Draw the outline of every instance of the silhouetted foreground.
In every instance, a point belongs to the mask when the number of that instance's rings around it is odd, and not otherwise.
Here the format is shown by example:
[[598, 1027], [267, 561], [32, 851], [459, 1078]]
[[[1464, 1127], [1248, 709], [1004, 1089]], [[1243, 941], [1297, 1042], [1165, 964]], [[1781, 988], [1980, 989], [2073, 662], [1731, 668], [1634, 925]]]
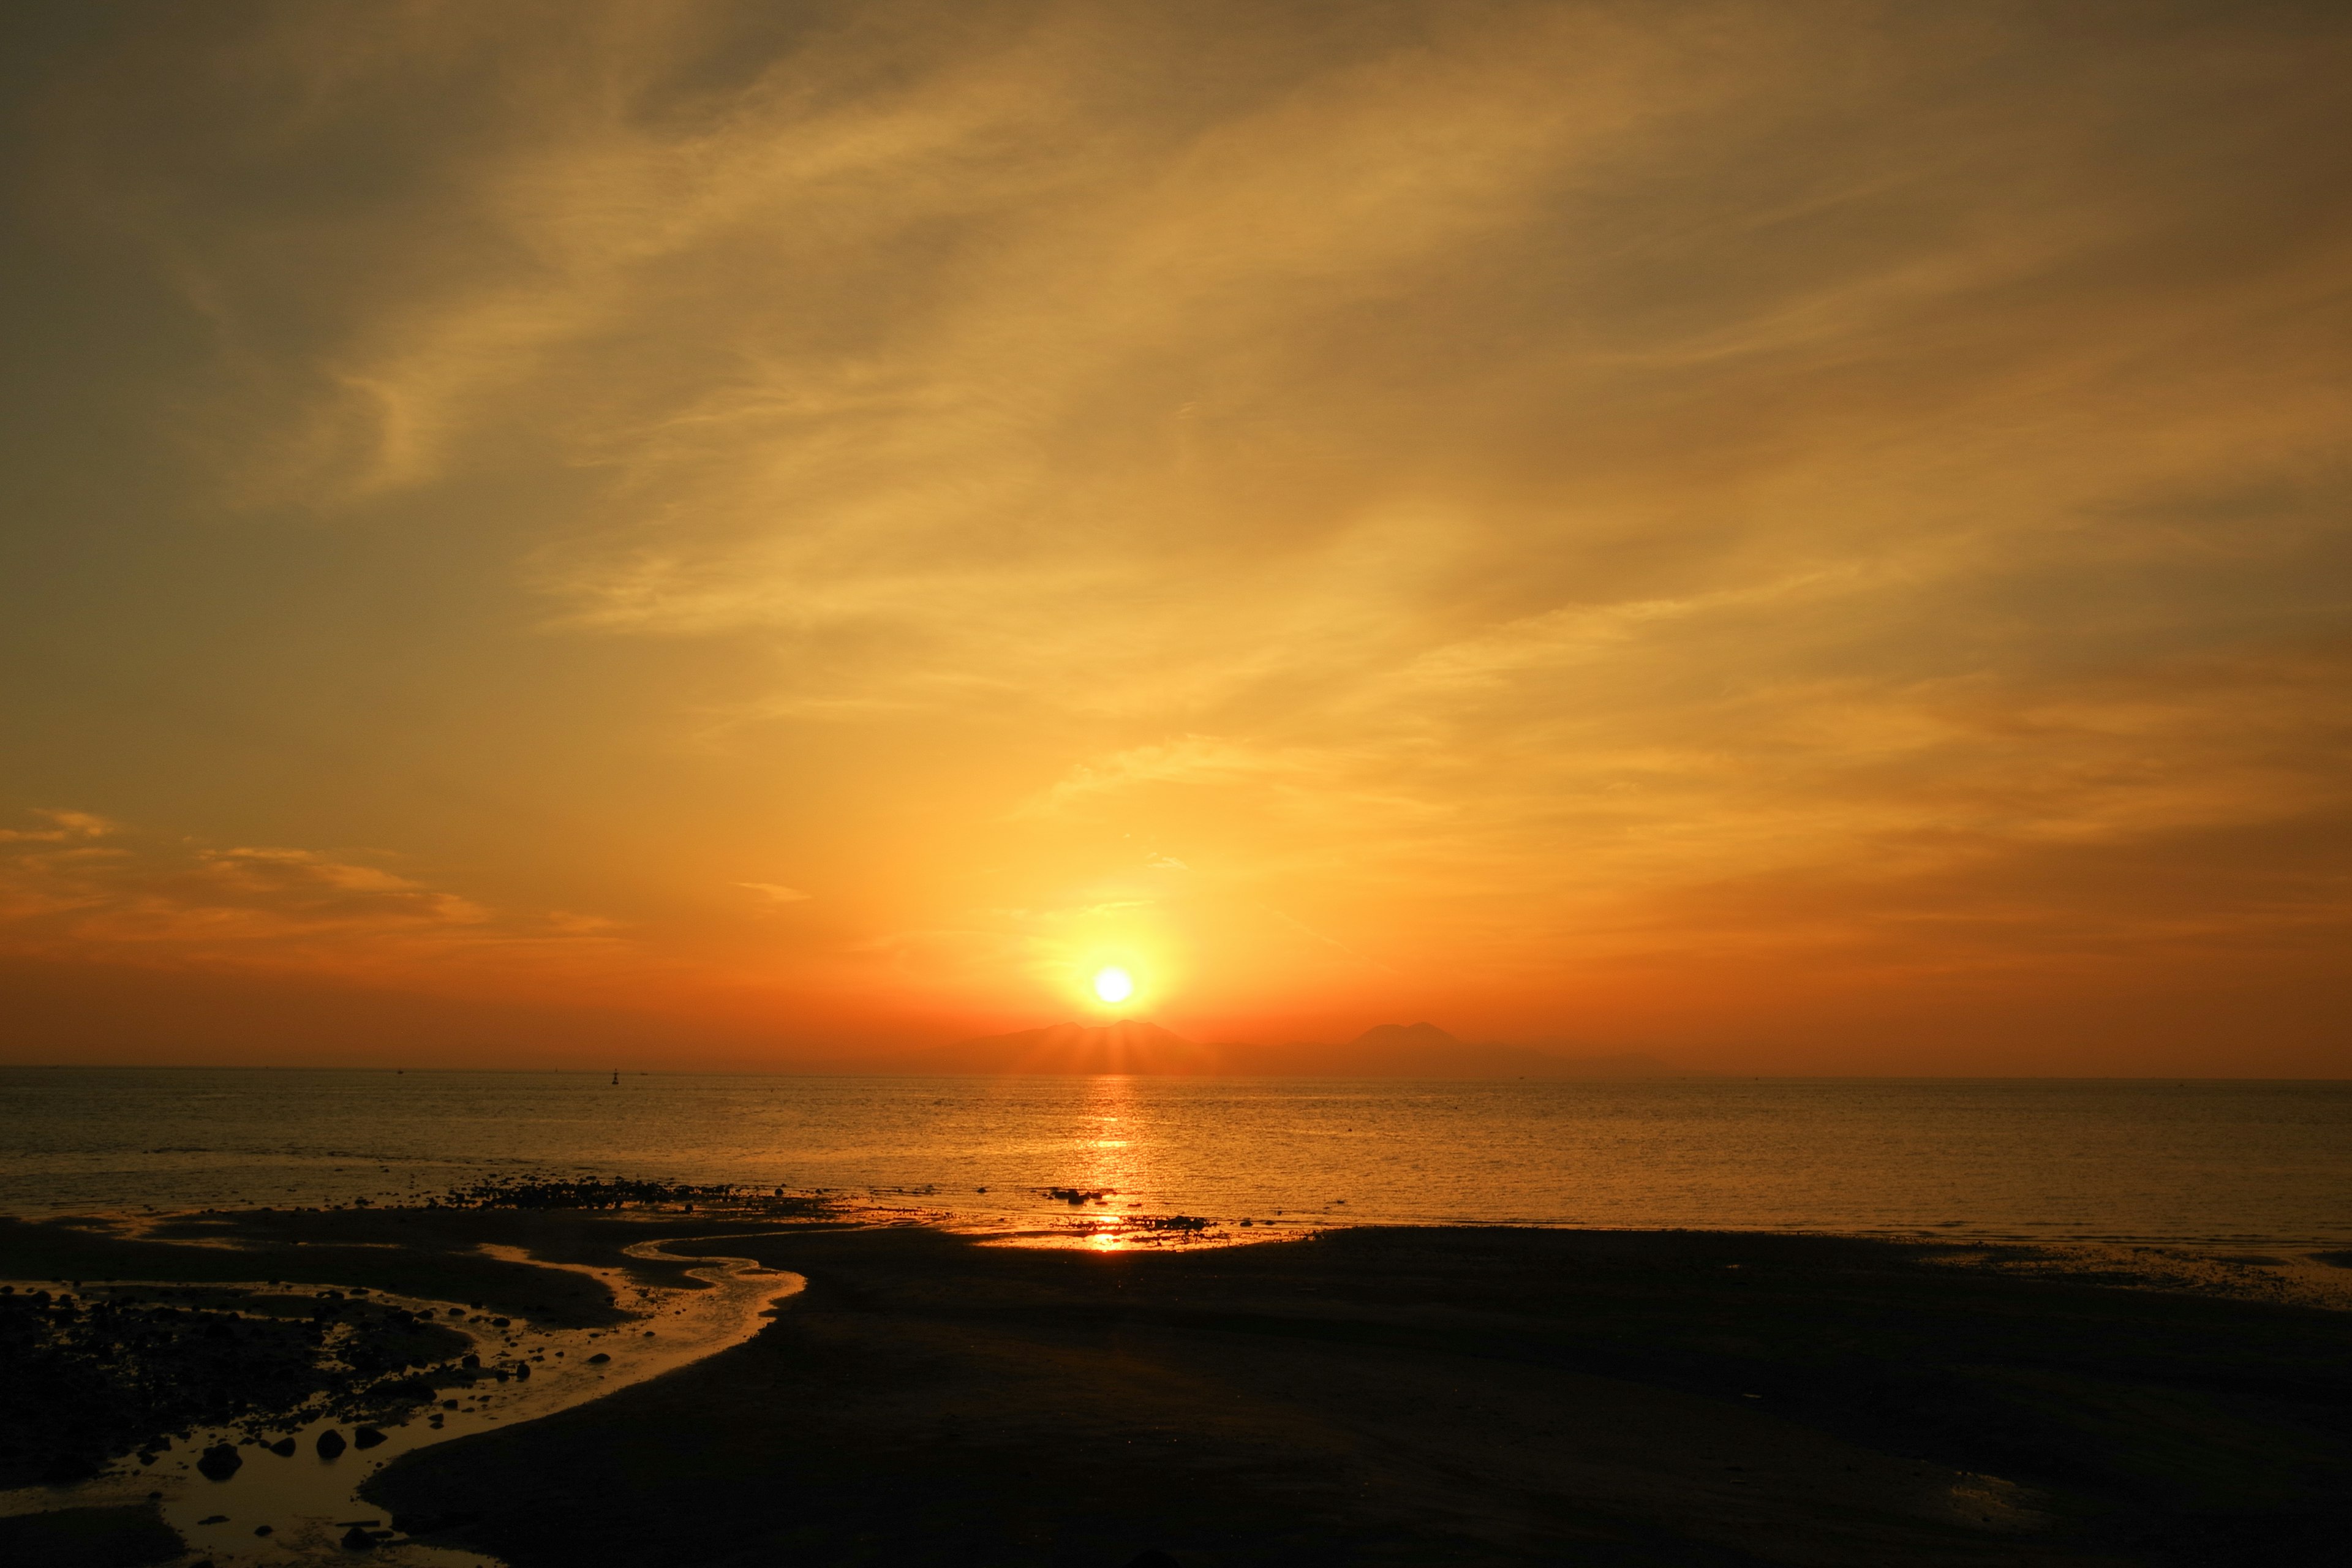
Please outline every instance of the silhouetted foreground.
[[[551, 1417], [410, 1454], [368, 1489], [402, 1528], [493, 1550], [518, 1568], [722, 1564], [1036, 1564], [1118, 1568], [1154, 1550], [1186, 1568], [1322, 1564], [2297, 1564], [2343, 1561], [2352, 1517], [2352, 1317], [1970, 1268], [1945, 1250], [1825, 1237], [1370, 1228], [1269, 1247], [1107, 1255], [989, 1247], [920, 1228], [852, 1230], [750, 1218], [710, 1228], [712, 1252], [753, 1256], [810, 1281], [767, 1331], [736, 1350]], [[345, 1243], [396, 1236], [474, 1268], [457, 1247], [541, 1226], [539, 1255], [586, 1259], [651, 1234], [690, 1235], [690, 1215], [551, 1215], [509, 1209], [215, 1218], [253, 1240], [289, 1224]], [[402, 1253], [352, 1247], [392, 1269]], [[519, 1304], [538, 1282], [505, 1278]]]
[[96, 1475], [106, 1461], [131, 1455], [150, 1465], [175, 1431], [240, 1424], [255, 1437], [331, 1413], [349, 1421], [391, 1424], [413, 1416], [447, 1388], [469, 1384], [481, 1374], [458, 1363], [471, 1342], [414, 1313], [331, 1289], [310, 1291], [233, 1291], [198, 1287], [100, 1286], [23, 1292], [0, 1285], [0, 1368], [5, 1371], [9, 1410], [38, 1411], [39, 1419], [0, 1422], [0, 1486], [74, 1481]]
[[1823, 1237], [1358, 1229], [1300, 1244], [1188, 1254], [1107, 1256], [982, 1247], [921, 1230], [775, 1237], [751, 1249], [811, 1284], [770, 1332], [727, 1356], [525, 1429], [416, 1455], [375, 1489], [412, 1529], [437, 1514], [516, 1563], [820, 1563], [1119, 1564], [1150, 1546], [1188, 1565], [1490, 1563], [2309, 1563], [2337, 1559], [2352, 1519], [2352, 1326], [2340, 1315], [1964, 1271], [1924, 1261], [1924, 1250]]

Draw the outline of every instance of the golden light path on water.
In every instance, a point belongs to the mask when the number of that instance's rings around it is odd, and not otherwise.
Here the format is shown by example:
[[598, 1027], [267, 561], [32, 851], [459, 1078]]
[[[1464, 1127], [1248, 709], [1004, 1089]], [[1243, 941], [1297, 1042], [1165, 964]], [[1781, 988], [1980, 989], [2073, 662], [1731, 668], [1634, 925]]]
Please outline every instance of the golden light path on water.
[[1137, 1136], [1143, 1115], [1138, 1079], [1125, 1076], [1104, 1076], [1087, 1080], [1078, 1116], [1080, 1126], [1071, 1142], [1078, 1174], [1069, 1183], [1043, 1189], [1044, 1195], [1067, 1205], [1070, 1215], [1049, 1224], [974, 1221], [944, 1212], [923, 1216], [982, 1237], [990, 1244], [1112, 1252], [1181, 1247], [1220, 1246], [1302, 1238], [1318, 1227], [1314, 1220], [1278, 1213], [1226, 1223], [1211, 1216], [1160, 1212], [1139, 1194], [1166, 1189], [1150, 1139]]
[[498, 1171], [531, 1170], [780, 1187], [909, 1221], [935, 1217], [975, 1233], [1097, 1231], [1118, 1218], [1197, 1216], [1248, 1237], [1332, 1223], [1548, 1225], [1830, 1231], [1955, 1239], [2218, 1246], [2232, 1250], [2352, 1249], [2352, 1087], [2328, 1083], [1686, 1079], [1542, 1083], [1079, 1077], [833, 1077], [544, 1074], [61, 1069], [0, 1073], [9, 1160], [0, 1162], [0, 1212], [34, 1216], [355, 1203], [411, 1204]]

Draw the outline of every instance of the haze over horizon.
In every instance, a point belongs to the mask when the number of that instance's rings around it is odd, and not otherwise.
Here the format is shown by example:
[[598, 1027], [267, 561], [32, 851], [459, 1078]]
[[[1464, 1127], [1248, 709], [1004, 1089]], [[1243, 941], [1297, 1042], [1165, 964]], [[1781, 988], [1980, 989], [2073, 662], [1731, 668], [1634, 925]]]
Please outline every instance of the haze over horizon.
[[0, 1061], [784, 1068], [1130, 1016], [1192, 1041], [1334, 1041], [1424, 1018], [1463, 1038], [1758, 1073], [2352, 1077], [2352, 11], [2307, 4], [1822, 5], [842, 3], [113, 6], [32, 2], [0, 18]]

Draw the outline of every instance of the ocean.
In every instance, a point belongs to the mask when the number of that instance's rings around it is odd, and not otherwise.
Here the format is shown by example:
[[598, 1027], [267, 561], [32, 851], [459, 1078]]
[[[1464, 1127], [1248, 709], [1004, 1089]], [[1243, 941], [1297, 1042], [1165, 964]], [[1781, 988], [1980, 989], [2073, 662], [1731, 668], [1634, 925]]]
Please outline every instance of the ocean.
[[0, 1068], [0, 1211], [25, 1215], [415, 1200], [486, 1176], [580, 1173], [825, 1190], [864, 1204], [972, 1225], [1048, 1226], [1072, 1212], [1050, 1187], [1102, 1192], [1094, 1212], [1199, 1215], [1225, 1222], [1477, 1224], [1801, 1230], [2032, 1241], [2095, 1241], [2275, 1247], [2352, 1246], [2352, 1082], [1694, 1079], [1622, 1082], [728, 1076], [359, 1070]]

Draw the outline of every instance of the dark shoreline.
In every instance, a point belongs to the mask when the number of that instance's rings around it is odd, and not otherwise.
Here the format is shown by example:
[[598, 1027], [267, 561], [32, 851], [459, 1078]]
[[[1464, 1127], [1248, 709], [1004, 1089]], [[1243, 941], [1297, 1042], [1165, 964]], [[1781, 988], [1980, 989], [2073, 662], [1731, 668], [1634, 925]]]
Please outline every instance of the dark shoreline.
[[618, 1258], [628, 1241], [725, 1235], [710, 1247], [806, 1276], [809, 1289], [750, 1343], [556, 1415], [411, 1453], [369, 1485], [403, 1530], [494, 1552], [514, 1566], [795, 1563], [1119, 1564], [1155, 1548], [1189, 1568], [1393, 1563], [2264, 1564], [2343, 1561], [2352, 1532], [2352, 1315], [1979, 1267], [1979, 1247], [1740, 1233], [1360, 1227], [1267, 1246], [1099, 1253], [996, 1247], [922, 1226], [847, 1227], [808, 1214], [382, 1209], [189, 1216], [147, 1238], [0, 1221], [0, 1276], [299, 1279], [466, 1300], [583, 1322], [620, 1316], [593, 1279], [474, 1253], [482, 1240], [526, 1246], [547, 1261], [625, 1265], [677, 1284], [677, 1267]]

